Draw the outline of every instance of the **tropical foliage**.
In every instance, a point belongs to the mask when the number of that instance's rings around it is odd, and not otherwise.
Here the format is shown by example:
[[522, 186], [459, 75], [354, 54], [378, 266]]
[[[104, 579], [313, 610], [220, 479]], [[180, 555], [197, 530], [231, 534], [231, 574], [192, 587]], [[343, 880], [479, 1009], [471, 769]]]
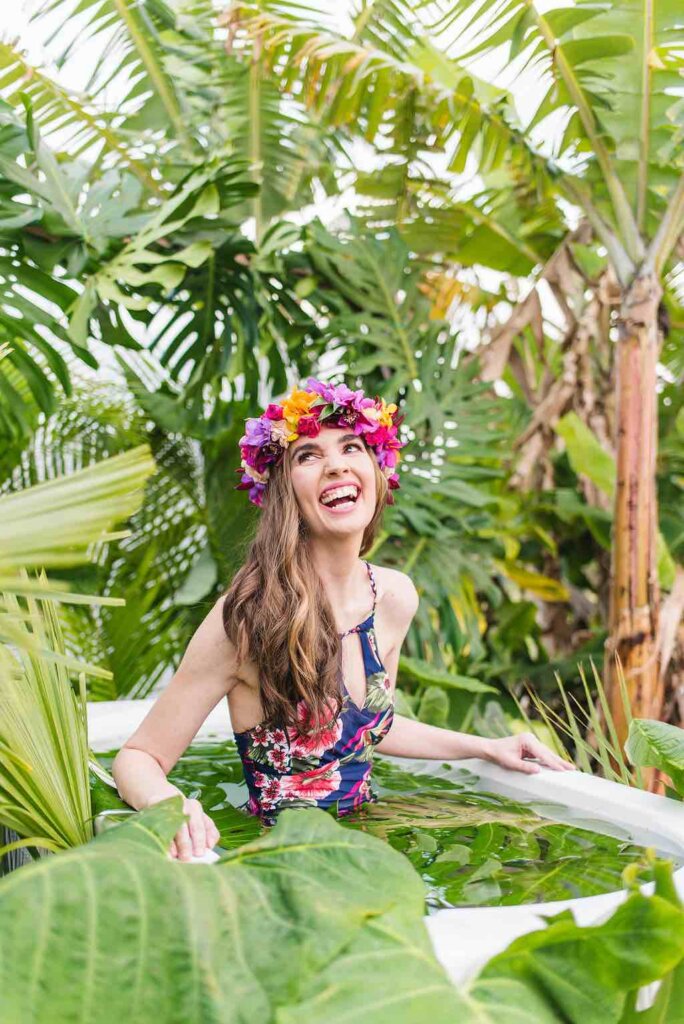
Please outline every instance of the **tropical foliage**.
[[[681, 797], [681, 729], [684, 713], [683, 345], [684, 311], [684, 40], [675, 0], [634, 5], [584, 0], [559, 8], [517, 0], [362, 0], [345, 13], [323, 2], [168, 0], [44, 0], [29, 30], [45, 44], [46, 66], [33, 66], [20, 39], [0, 42], [0, 818], [16, 847], [48, 855], [0, 882], [0, 1022], [28, 1018], [136, 1019], [337, 1020], [344, 1014], [382, 1021], [523, 1019], [628, 1024], [676, 1020], [684, 996], [682, 911], [666, 867], [656, 864], [631, 884], [655, 876], [656, 895], [633, 894], [605, 924], [581, 931], [566, 913], [493, 959], [464, 993], [454, 990], [432, 953], [423, 921], [423, 886], [408, 862], [371, 836], [345, 829], [317, 810], [286, 814], [269, 836], [240, 844], [213, 867], [173, 863], [164, 854], [183, 817], [174, 799], [92, 836], [91, 774], [85, 724], [85, 700], [148, 695], [166, 681], [197, 624], [242, 560], [257, 514], [234, 488], [244, 419], [308, 373], [344, 378], [401, 405], [411, 445], [402, 464], [402, 500], [388, 510], [371, 558], [412, 575], [422, 599], [399, 666], [399, 711], [431, 723], [496, 735], [531, 723], [549, 742], [566, 743], [580, 765], [630, 784], [655, 768]], [[606, 689], [580, 667], [607, 643]], [[662, 979], [654, 1007], [637, 1011], [637, 990]], [[78, 92], [65, 72], [95, 54]]]
[[[254, 517], [231, 485], [243, 418], [294, 380], [328, 367], [402, 405], [413, 445], [402, 466], [403, 500], [390, 510], [372, 557], [411, 573], [423, 598], [399, 669], [406, 711], [437, 724], [497, 731], [516, 727], [517, 701], [535, 718], [522, 683], [561, 712], [554, 674], [584, 704], [578, 666], [609, 642], [619, 651], [610, 578], [623, 538], [639, 536], [650, 579], [664, 590], [657, 640], [659, 676], [651, 695], [673, 721], [680, 721], [682, 575], [681, 254], [677, 246], [681, 216], [681, 59], [676, 12], [668, 1], [630, 12], [585, 3], [540, 13], [534, 5], [381, 1], [353, 9], [348, 23], [326, 5], [236, 4], [221, 12], [208, 0], [174, 0], [174, 4], [53, 1], [40, 6], [31, 31], [45, 38], [53, 66], [31, 67], [19, 41], [0, 46], [3, 304], [0, 332], [6, 354], [0, 365], [0, 474], [6, 495], [146, 442], [158, 463], [125, 545], [100, 544], [97, 560], [62, 573], [75, 590], [125, 597], [126, 607], [69, 604], [61, 613], [66, 651], [104, 667], [111, 676], [88, 678], [89, 697], [145, 696], [168, 677], [198, 621], [241, 560]], [[623, 480], [615, 377], [627, 309], [633, 285], [652, 272], [663, 295], [656, 324], [663, 334], [658, 382], [640, 389], [658, 401], [660, 527], [611, 520]], [[85, 90], [77, 93], [61, 82], [87, 40], [96, 57]], [[310, 202], [323, 194], [356, 210], [335, 221], [312, 215]], [[521, 114], [516, 88], [535, 79], [538, 106]], [[627, 726], [613, 692], [610, 709], [620, 740]], [[372, 170], [360, 168], [359, 146], [373, 152]], [[116, 382], [92, 385], [97, 367]], [[494, 77], [494, 52], [507, 74]], [[641, 607], [662, 604], [654, 590]], [[654, 475], [643, 463], [639, 487]]]
[[676, 795], [684, 800], [684, 735], [681, 729], [658, 721], [637, 719], [631, 723], [626, 749], [629, 759], [637, 766], [655, 767], [669, 776]]
[[[59, 602], [81, 607], [120, 606], [123, 598], [82, 594], [72, 590], [68, 581], [47, 578], [42, 566], [63, 569], [85, 561], [93, 546], [128, 536], [128, 531], [112, 532], [114, 521], [130, 514], [141, 501], [144, 481], [154, 469], [147, 447], [141, 446], [85, 469], [0, 497], [0, 517], [5, 531], [0, 546], [0, 762], [0, 825], [17, 835], [2, 847], [2, 852], [27, 847], [55, 852], [86, 842], [93, 837], [87, 739], [86, 679], [110, 680], [111, 671], [66, 651], [58, 613]], [[41, 568], [34, 578], [26, 569]]]
[[424, 921], [422, 884], [406, 859], [375, 838], [342, 827], [319, 808], [285, 812], [269, 834], [224, 855], [216, 865], [185, 865], [169, 860], [165, 852], [183, 817], [178, 796], [137, 814], [78, 849], [25, 868], [0, 883], [2, 1003], [0, 1021], [55, 1015], [64, 1020], [79, 1016], [105, 1024], [124, 1015], [132, 1021], [146, 1021], [152, 1013], [163, 1021], [208, 1020], [271, 1022], [326, 1021], [357, 1013], [370, 1021], [420, 1022], [428, 1011], [435, 1022], [495, 1020], [507, 1012], [529, 1021], [616, 1024], [639, 1020], [632, 1007], [639, 987], [670, 975], [658, 998], [660, 1018], [676, 1010], [684, 948], [684, 917], [666, 865], [656, 865], [656, 895], [634, 892], [605, 924], [579, 929], [569, 913], [559, 915], [546, 927], [522, 938], [488, 963], [465, 992], [453, 987], [433, 954]]

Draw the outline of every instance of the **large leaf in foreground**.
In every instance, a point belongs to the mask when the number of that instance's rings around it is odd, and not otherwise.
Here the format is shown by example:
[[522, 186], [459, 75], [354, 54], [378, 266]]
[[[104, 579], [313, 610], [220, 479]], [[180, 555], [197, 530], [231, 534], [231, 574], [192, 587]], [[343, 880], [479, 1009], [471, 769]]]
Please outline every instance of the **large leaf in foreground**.
[[216, 865], [188, 865], [166, 858], [165, 849], [182, 820], [180, 798], [172, 798], [137, 815], [76, 850], [22, 868], [0, 883], [0, 962], [0, 1024], [23, 1020], [58, 1021], [87, 1020], [90, 1024], [215, 1022], [307, 1022], [357, 1020], [387, 1024], [452, 1022], [460, 1018], [461, 1001], [434, 956], [423, 920], [423, 885], [406, 860], [373, 837], [341, 828], [330, 815], [316, 808], [284, 812], [277, 826], [267, 835], [228, 854]]
[[[679, 965], [684, 955], [684, 914], [680, 907], [659, 896], [646, 897], [637, 891], [604, 924], [591, 927], [577, 927], [569, 911], [559, 915], [547, 929], [522, 936], [487, 964], [470, 994], [479, 1007], [502, 1011], [501, 1018], [493, 1012], [491, 1020], [507, 1019], [544, 1024], [552, 1022], [567, 1024], [615, 1024], [622, 1019], [628, 996], [642, 986], [662, 978]], [[517, 1010], [535, 1011], [512, 1017], [504, 1013], [504, 1007]], [[484, 1013], [477, 1020], [490, 1020]]]

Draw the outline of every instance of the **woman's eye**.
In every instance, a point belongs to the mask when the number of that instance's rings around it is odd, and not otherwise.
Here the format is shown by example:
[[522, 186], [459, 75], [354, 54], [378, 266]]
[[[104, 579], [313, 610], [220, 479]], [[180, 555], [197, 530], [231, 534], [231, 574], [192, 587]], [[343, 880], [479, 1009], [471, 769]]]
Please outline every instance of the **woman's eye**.
[[[360, 451], [362, 446], [357, 442], [348, 442], [345, 446], [345, 451], [350, 447], [355, 450]], [[313, 453], [309, 452], [305, 452], [300, 455], [297, 459], [297, 465], [304, 461], [307, 457]]]

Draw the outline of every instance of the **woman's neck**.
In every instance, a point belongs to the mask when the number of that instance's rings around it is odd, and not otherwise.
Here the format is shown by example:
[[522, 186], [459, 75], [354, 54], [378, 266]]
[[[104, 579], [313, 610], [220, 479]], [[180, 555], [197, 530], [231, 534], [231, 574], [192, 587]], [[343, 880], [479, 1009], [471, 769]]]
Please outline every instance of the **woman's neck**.
[[352, 608], [359, 603], [360, 589], [363, 585], [358, 539], [353, 539], [353, 543], [335, 544], [328, 543], [319, 547], [312, 543], [310, 549], [312, 561], [330, 599], [339, 608]]

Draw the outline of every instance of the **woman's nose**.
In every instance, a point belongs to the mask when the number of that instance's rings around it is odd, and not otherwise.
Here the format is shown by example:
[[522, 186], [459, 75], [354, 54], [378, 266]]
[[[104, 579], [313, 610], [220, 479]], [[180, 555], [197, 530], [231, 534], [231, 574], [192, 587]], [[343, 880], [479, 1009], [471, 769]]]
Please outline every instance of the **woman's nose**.
[[330, 471], [339, 472], [344, 465], [344, 461], [341, 453], [334, 451], [326, 455], [325, 464], [325, 470]]

